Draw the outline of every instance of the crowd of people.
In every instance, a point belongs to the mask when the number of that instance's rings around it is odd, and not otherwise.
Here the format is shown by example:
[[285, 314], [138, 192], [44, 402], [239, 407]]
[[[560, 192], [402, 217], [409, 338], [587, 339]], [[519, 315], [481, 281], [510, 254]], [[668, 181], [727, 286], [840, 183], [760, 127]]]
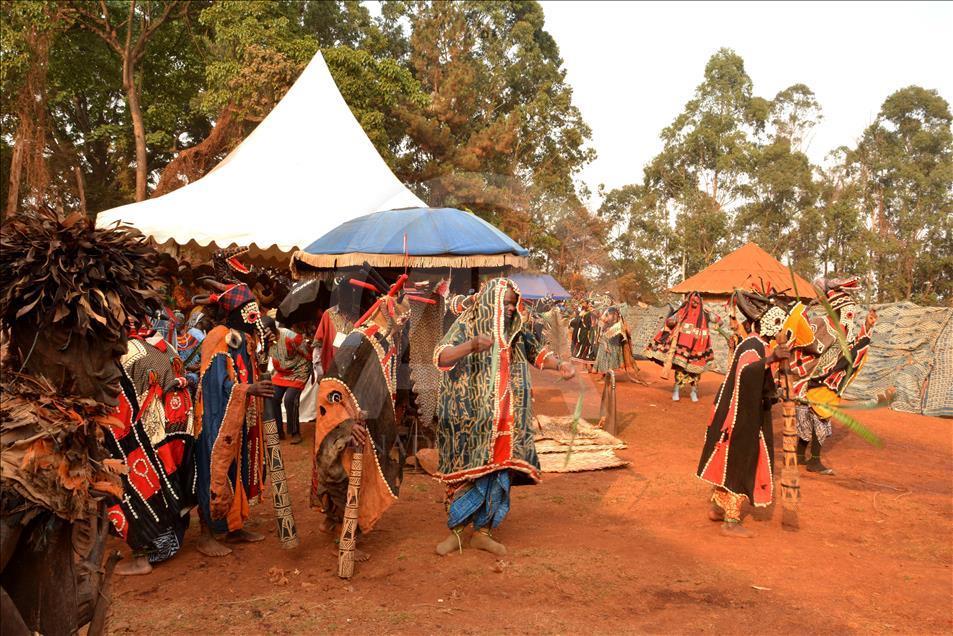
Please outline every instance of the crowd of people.
[[[252, 503], [261, 499], [273, 468], [268, 430], [292, 444], [302, 443], [301, 406], [315, 409], [311, 503], [326, 514], [320, 529], [331, 532], [352, 520], [356, 534], [370, 531], [398, 498], [407, 449], [401, 420], [416, 411], [400, 399], [412, 305], [435, 306], [443, 335], [431, 356], [439, 381], [433, 426], [439, 462], [434, 475], [446, 485], [447, 537], [436, 545], [436, 553], [447, 556], [468, 546], [502, 556], [507, 549], [494, 533], [511, 510], [511, 487], [539, 483], [541, 470], [535, 448], [531, 367], [555, 371], [568, 381], [582, 368], [601, 377], [614, 405], [615, 376], [638, 373], [636, 360], [649, 360], [662, 366], [662, 378], [674, 374], [673, 401], [687, 388], [692, 401], [698, 401], [699, 377], [713, 362], [712, 328], [728, 340], [731, 359], [714, 404], [696, 476], [712, 485], [710, 519], [721, 522], [725, 536], [752, 536], [741, 524], [743, 505], [764, 506], [775, 500], [771, 405], [781, 399], [797, 402], [798, 456], [810, 472], [832, 474], [819, 457], [844, 390], [864, 363], [877, 317], [872, 310], [857, 330], [856, 278], [817, 280], [827, 311], [810, 314], [804, 305], [778, 295], [738, 289], [727, 303], [729, 332], [699, 294], [690, 294], [665, 317], [658, 333], [647, 342], [633, 342], [624, 306], [597, 295], [569, 302], [523, 300], [517, 283], [500, 275], [484, 280], [479, 289], [453, 296], [446, 281], [408, 285], [406, 274], [389, 281], [371, 267], [336, 280], [335, 300], [306, 320], [276, 320], [277, 295], [262, 304], [262, 292], [241, 279], [249, 273], [235, 250], [218, 254], [210, 276], [196, 281], [187, 303], [176, 304], [167, 279], [148, 281], [157, 291], [148, 298], [154, 313], [115, 310], [129, 319], [102, 341], [115, 344], [84, 377], [112, 379], [110, 355], [118, 363], [117, 392], [89, 389], [111, 408], [115, 424], [104, 427], [104, 453], [125, 468], [109, 479], [117, 486], [102, 499], [112, 530], [127, 542], [134, 556], [117, 566], [117, 574], [143, 574], [180, 551], [193, 508], [201, 527], [196, 549], [213, 558], [231, 553], [230, 543], [257, 543], [265, 537], [245, 527]], [[17, 328], [31, 308], [7, 296], [2, 310], [12, 358], [22, 371], [49, 374]], [[4, 473], [4, 502], [34, 496]], [[63, 370], [62, 391], [76, 391], [79, 384]], [[780, 376], [790, 378], [788, 395], [779, 393]], [[350, 494], [353, 479], [360, 478], [361, 498]], [[360, 302], [346, 302], [355, 288]]]

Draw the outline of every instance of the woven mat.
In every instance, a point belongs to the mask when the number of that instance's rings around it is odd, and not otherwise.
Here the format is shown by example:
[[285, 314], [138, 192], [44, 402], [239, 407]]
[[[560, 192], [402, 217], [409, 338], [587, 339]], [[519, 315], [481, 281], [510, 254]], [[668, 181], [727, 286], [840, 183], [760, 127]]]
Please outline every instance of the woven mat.
[[600, 429], [583, 419], [579, 420], [574, 439], [572, 432], [572, 418], [568, 416], [554, 417], [540, 415], [537, 419], [538, 428], [535, 438], [536, 449], [543, 472], [557, 473], [590, 471], [624, 466], [630, 463], [616, 456], [615, 450], [628, 447], [623, 441]]

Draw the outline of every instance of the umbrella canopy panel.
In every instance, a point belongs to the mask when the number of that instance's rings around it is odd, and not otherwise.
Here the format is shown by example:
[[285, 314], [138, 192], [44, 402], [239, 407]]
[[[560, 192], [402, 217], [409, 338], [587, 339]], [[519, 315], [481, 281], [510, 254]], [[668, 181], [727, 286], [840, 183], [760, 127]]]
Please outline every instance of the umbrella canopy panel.
[[569, 293], [551, 275], [542, 274], [515, 273], [510, 278], [516, 283], [520, 290], [522, 297], [531, 300], [536, 300], [549, 297], [558, 300], [565, 300], [571, 297]]
[[293, 267], [299, 263], [314, 268], [335, 268], [359, 265], [366, 261], [374, 267], [509, 267], [526, 268], [529, 252], [498, 229], [473, 214], [453, 208], [408, 208], [373, 213], [345, 222], [309, 245], [304, 251], [296, 252], [292, 260]]

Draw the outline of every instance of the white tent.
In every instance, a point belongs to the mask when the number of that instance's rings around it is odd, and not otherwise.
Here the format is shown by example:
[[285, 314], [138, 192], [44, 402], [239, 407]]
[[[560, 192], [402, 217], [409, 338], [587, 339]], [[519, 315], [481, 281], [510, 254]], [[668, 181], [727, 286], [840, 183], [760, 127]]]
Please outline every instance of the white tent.
[[101, 227], [120, 221], [133, 226], [163, 245], [226, 247], [233, 244], [252, 247], [251, 255], [286, 259], [293, 250], [307, 245], [347, 220], [378, 211], [401, 207], [427, 207], [393, 175], [347, 106], [319, 51], [281, 101], [255, 130], [209, 174], [164, 196], [118, 207], [98, 214], [97, 225]]

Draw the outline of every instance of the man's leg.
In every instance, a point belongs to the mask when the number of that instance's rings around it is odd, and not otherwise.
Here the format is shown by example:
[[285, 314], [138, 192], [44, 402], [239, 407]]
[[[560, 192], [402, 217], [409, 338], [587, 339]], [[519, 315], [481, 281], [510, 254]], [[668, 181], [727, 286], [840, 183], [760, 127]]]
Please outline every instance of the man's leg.
[[[723, 523], [721, 527], [721, 534], [725, 536], [740, 538], [751, 538], [754, 536], [752, 532], [743, 527], [741, 520], [741, 508], [745, 497], [731, 493], [723, 489], [716, 488], [712, 497], [712, 502], [716, 508], [723, 511]], [[714, 518], [710, 511], [709, 518]], [[711, 511], [714, 512], [715, 508]]]
[[813, 429], [811, 443], [811, 457], [806, 466], [807, 471], [814, 473], [825, 475], [833, 475], [834, 471], [824, 465], [821, 461], [821, 444], [817, 435], [816, 430]]
[[286, 436], [285, 436], [282, 411], [282, 400], [287, 387], [275, 385], [275, 391], [273, 397], [271, 398], [279, 440], [284, 440]]
[[201, 509], [199, 509], [200, 537], [196, 546], [199, 552], [210, 557], [221, 557], [226, 556], [232, 552], [232, 550], [218, 541], [215, 537], [211, 529], [210, 525], [206, 523]]
[[456, 551], [462, 553], [463, 547], [462, 534], [465, 526], [461, 524], [453, 528], [450, 535], [441, 542], [437, 544], [436, 549], [437, 554], [441, 556], [445, 556]]
[[288, 433], [291, 437], [291, 444], [300, 444], [302, 440], [300, 433], [299, 411], [300, 403], [301, 389], [295, 388], [288, 388], [285, 393], [284, 398], [284, 403], [288, 421]]
[[494, 539], [489, 527], [482, 528], [476, 528], [470, 542], [472, 547], [486, 551], [499, 556], [506, 556], [506, 547]]

